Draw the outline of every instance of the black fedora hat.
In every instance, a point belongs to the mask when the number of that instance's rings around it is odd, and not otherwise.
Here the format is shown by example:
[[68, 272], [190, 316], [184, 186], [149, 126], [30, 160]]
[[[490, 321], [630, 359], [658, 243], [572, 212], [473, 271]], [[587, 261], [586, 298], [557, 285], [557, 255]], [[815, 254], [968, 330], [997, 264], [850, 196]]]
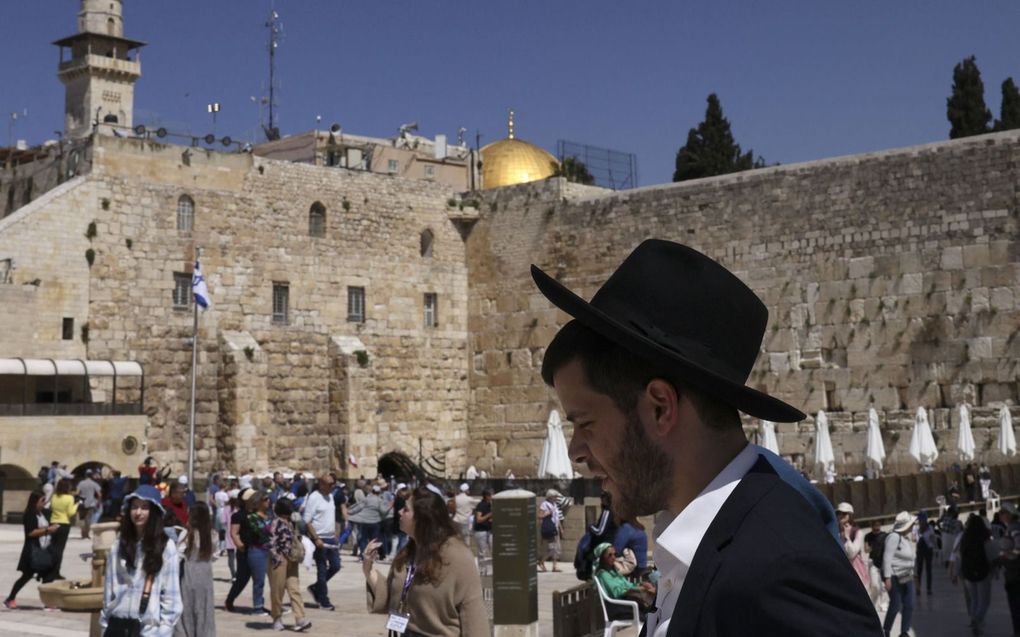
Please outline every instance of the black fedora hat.
[[588, 302], [532, 264], [531, 273], [538, 288], [552, 303], [592, 330], [639, 356], [673, 371], [677, 378], [749, 415], [777, 422], [794, 422], [806, 418], [801, 411], [782, 401], [744, 385], [758, 355], [768, 318], [767, 308], [751, 289], [720, 264], [692, 248], [668, 241], [652, 239], [642, 242], [624, 261]]

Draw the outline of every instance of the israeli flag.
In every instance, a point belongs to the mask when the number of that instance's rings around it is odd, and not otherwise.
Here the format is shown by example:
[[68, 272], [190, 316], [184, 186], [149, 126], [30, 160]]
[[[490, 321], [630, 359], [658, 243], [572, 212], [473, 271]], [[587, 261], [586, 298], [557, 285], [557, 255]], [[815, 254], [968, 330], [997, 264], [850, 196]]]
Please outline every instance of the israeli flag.
[[196, 304], [204, 310], [208, 309], [210, 305], [209, 294], [205, 278], [201, 272], [199, 262], [196, 260], [194, 268], [192, 283], [193, 293]]

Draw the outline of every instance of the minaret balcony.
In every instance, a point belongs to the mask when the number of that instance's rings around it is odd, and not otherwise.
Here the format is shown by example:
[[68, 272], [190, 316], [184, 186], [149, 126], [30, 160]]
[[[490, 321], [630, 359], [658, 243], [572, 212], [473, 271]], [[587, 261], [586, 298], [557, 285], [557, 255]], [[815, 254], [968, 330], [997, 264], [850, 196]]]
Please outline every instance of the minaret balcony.
[[58, 67], [58, 76], [62, 78], [66, 76], [70, 77], [82, 73], [107, 73], [136, 79], [141, 76], [141, 65], [139, 61], [128, 60], [92, 54], [87, 54], [81, 57], [60, 63]]

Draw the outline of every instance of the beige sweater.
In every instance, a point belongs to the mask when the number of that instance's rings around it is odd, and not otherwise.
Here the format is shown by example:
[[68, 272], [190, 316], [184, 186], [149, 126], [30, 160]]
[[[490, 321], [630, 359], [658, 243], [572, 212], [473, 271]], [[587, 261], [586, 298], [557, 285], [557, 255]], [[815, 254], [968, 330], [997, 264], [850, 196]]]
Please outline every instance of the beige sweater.
[[[407, 598], [407, 609], [410, 615], [409, 630], [433, 637], [475, 637], [491, 635], [486, 611], [482, 598], [481, 583], [471, 551], [459, 538], [450, 538], [441, 549], [443, 564], [437, 584], [423, 584], [416, 581], [411, 585]], [[371, 612], [385, 614], [398, 609], [407, 569], [396, 570], [391, 568], [387, 577], [380, 576], [368, 581], [368, 607]]]

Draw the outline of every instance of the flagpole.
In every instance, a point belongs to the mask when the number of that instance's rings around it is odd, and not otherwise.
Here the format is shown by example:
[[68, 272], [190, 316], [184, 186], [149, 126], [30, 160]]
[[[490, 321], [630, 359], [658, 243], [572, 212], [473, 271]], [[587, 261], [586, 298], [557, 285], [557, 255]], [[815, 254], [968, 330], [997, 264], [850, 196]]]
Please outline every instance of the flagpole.
[[[196, 407], [197, 350], [198, 336], [198, 304], [192, 291], [193, 318], [192, 359], [191, 392], [188, 467], [188, 488], [194, 490], [194, 481], [195, 431]], [[199, 262], [201, 249], [196, 247], [196, 266]]]

